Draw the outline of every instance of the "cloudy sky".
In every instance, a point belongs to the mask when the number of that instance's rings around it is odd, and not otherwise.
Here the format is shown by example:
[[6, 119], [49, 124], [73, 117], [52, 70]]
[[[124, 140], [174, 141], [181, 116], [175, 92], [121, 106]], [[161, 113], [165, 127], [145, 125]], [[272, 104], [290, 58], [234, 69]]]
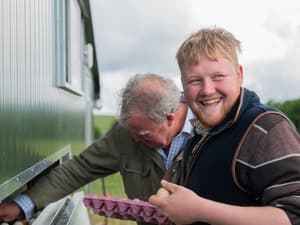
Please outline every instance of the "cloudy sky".
[[297, 0], [250, 0], [246, 1], [234, 0], [211, 0], [207, 1], [197, 0], [91, 0], [92, 13], [93, 17], [97, 51], [102, 85], [102, 105], [101, 114], [118, 114], [118, 98], [120, 90], [126, 83], [129, 77], [138, 73], [152, 72], [171, 77], [181, 87], [179, 70], [176, 63], [175, 56], [177, 50], [182, 41], [192, 33], [201, 28], [215, 26], [222, 27], [233, 33], [242, 43], [242, 53], [240, 57], [240, 62], [244, 67], [244, 86], [256, 91], [260, 96], [262, 101], [274, 100], [278, 101], [300, 98], [300, 7]]

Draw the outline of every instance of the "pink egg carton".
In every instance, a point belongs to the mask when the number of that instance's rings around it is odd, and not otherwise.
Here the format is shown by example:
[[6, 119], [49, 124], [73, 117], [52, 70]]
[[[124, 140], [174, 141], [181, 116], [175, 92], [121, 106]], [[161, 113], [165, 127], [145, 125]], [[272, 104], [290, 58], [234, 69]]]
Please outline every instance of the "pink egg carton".
[[148, 222], [157, 224], [162, 225], [172, 225], [171, 221], [166, 217], [158, 213], [155, 206], [154, 206], [148, 202], [142, 201], [140, 200], [124, 199], [107, 196], [99, 196], [91, 194], [86, 194], [83, 200], [85, 206], [93, 209], [94, 214], [108, 217], [121, 219], [126, 220], [132, 220], [142, 222]]

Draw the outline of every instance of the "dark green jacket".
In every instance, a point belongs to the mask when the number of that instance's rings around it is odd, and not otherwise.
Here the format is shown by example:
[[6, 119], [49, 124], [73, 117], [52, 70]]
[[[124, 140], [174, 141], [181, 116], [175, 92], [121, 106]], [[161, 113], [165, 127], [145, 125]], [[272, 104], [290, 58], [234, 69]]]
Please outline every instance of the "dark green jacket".
[[[118, 172], [121, 174], [127, 196], [132, 199], [136, 198], [147, 201], [150, 195], [156, 192], [160, 185], [160, 180], [167, 174], [165, 178], [171, 181], [175, 181], [176, 177], [177, 165], [174, 164], [166, 173], [165, 169], [161, 156], [154, 150], [147, 147], [141, 142], [135, 142], [130, 132], [116, 123], [110, 131], [101, 139], [90, 146], [79, 155], [70, 160], [58, 167], [52, 170], [48, 175], [43, 177], [25, 193], [32, 198], [38, 210], [42, 208], [48, 204], [63, 197], [71, 193], [97, 178], [103, 177]], [[181, 162], [177, 160], [182, 156], [178, 156], [175, 162]]]

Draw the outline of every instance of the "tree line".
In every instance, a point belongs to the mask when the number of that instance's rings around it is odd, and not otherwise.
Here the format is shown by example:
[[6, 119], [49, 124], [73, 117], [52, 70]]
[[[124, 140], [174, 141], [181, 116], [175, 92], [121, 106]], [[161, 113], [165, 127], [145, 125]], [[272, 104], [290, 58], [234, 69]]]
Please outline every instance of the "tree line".
[[272, 100], [268, 101], [267, 104], [276, 108], [285, 113], [294, 124], [295, 125], [298, 132], [299, 134], [300, 132], [300, 97], [299, 99], [289, 100], [281, 102], [279, 102]]

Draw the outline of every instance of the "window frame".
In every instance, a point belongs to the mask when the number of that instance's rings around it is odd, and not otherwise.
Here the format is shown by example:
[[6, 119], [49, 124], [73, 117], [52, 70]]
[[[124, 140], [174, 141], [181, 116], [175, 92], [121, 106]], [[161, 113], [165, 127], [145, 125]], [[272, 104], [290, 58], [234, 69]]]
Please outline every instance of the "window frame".
[[[60, 0], [55, 0], [55, 15], [56, 25], [55, 29], [56, 39], [55, 37], [56, 43], [55, 42], [56, 50], [55, 58], [56, 66], [56, 85], [57, 87], [72, 93], [76, 95], [80, 96], [84, 95], [83, 88], [84, 59], [84, 37], [83, 19], [81, 14], [81, 10], [77, 0], [68, 0], [64, 1]], [[75, 42], [74, 38], [79, 38], [79, 42]], [[75, 16], [76, 20], [75, 24], [73, 20]], [[80, 24], [76, 22], [80, 20]]]

